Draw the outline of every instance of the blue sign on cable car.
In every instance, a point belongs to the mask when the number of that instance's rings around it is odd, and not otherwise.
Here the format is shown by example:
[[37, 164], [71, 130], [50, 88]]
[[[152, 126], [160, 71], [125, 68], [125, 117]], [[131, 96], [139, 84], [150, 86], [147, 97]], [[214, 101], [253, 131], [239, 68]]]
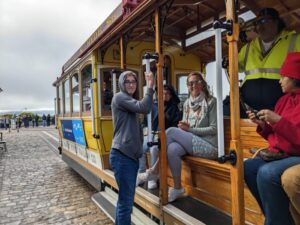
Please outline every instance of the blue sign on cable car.
[[63, 137], [68, 140], [75, 142], [78, 144], [85, 146], [86, 146], [85, 138], [83, 128], [82, 120], [61, 120], [62, 129]]

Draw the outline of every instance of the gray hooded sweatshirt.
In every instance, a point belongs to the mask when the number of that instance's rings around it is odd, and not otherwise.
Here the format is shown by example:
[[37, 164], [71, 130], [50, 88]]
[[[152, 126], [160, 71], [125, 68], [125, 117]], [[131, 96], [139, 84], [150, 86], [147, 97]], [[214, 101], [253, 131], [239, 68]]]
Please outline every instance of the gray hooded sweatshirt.
[[[148, 88], [145, 97], [139, 101], [129, 95], [126, 91], [124, 82], [128, 74], [132, 74], [132, 72], [126, 71], [120, 75], [119, 80], [119, 84], [120, 92], [115, 94], [112, 100], [112, 113], [114, 132], [112, 143], [112, 148], [117, 149], [127, 156], [137, 161], [142, 155], [143, 135], [139, 121], [137, 113], [146, 114], [150, 112], [152, 107], [153, 101], [153, 89]], [[136, 75], [134, 74], [137, 79]]]

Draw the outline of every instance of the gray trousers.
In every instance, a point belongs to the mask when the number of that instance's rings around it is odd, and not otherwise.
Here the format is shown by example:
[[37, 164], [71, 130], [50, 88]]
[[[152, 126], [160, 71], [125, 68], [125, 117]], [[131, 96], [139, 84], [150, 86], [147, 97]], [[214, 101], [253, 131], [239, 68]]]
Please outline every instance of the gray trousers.
[[[181, 157], [187, 154], [191, 155], [195, 155], [193, 151], [193, 134], [176, 127], [172, 127], [166, 130], [167, 142], [167, 151], [168, 163], [173, 176], [173, 177], [177, 177], [181, 175]], [[215, 148], [204, 140], [197, 136], [199, 144], [199, 140], [202, 140], [201, 145], [203, 145], [203, 149], [210, 149], [214, 150]], [[205, 158], [210, 158], [211, 154], [211, 151], [207, 151], [199, 152], [200, 151], [196, 152], [196, 156], [202, 157]]]

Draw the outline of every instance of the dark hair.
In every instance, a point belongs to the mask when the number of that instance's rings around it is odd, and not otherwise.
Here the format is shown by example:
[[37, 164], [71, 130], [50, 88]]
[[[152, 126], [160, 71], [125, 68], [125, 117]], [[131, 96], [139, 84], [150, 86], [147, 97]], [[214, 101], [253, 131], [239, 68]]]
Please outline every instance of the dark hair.
[[180, 100], [175, 91], [173, 87], [173, 86], [166, 84], [163, 86], [163, 89], [169, 92], [172, 97], [171, 100], [172, 101], [178, 104], [180, 101]]
[[257, 17], [270, 16], [275, 20], [278, 21], [278, 31], [281, 32], [286, 26], [284, 21], [280, 18], [279, 13], [278, 11], [273, 8], [264, 8], [260, 10]]
[[298, 88], [300, 88], [300, 80], [296, 79], [294, 79], [294, 85]]
[[203, 92], [205, 93], [206, 99], [210, 97], [211, 96], [207, 82], [204, 80], [203, 75], [199, 72], [194, 72], [196, 71], [192, 72], [188, 75], [187, 80], [187, 84], [188, 82], [190, 77], [193, 76], [197, 76], [199, 80], [200, 80], [203, 87]]

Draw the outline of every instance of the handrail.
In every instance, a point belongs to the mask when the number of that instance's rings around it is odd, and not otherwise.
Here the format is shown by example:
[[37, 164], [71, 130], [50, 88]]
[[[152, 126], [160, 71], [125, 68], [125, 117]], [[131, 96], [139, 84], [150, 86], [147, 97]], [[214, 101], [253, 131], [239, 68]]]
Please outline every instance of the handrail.
[[117, 92], [117, 75], [115, 70], [113, 70], [112, 73], [113, 88], [113, 94], [114, 96]]
[[[153, 141], [152, 136], [153, 136], [152, 133], [152, 112], [150, 111], [147, 115], [147, 126], [148, 132], [147, 130], [148, 134], [148, 143]], [[150, 57], [145, 57], [146, 65], [146, 73], [147, 73], [151, 72], [150, 67]], [[146, 85], [148, 88], [148, 79]], [[144, 97], [146, 93], [147, 92], [144, 92]]]
[[224, 154], [224, 135], [223, 114], [223, 99], [222, 78], [222, 39], [221, 28], [216, 28], [215, 31], [215, 45], [216, 65], [216, 87], [217, 107], [217, 117], [218, 137], [218, 157], [222, 157]]
[[101, 80], [96, 78], [98, 78], [98, 70], [96, 56], [96, 52], [94, 52], [92, 56], [92, 70], [91, 89], [91, 107], [92, 127], [92, 134], [94, 138], [99, 139], [100, 137], [99, 126], [100, 128], [99, 119], [99, 106], [100, 98], [99, 100], [98, 95], [99, 91], [98, 88], [100, 81]]

